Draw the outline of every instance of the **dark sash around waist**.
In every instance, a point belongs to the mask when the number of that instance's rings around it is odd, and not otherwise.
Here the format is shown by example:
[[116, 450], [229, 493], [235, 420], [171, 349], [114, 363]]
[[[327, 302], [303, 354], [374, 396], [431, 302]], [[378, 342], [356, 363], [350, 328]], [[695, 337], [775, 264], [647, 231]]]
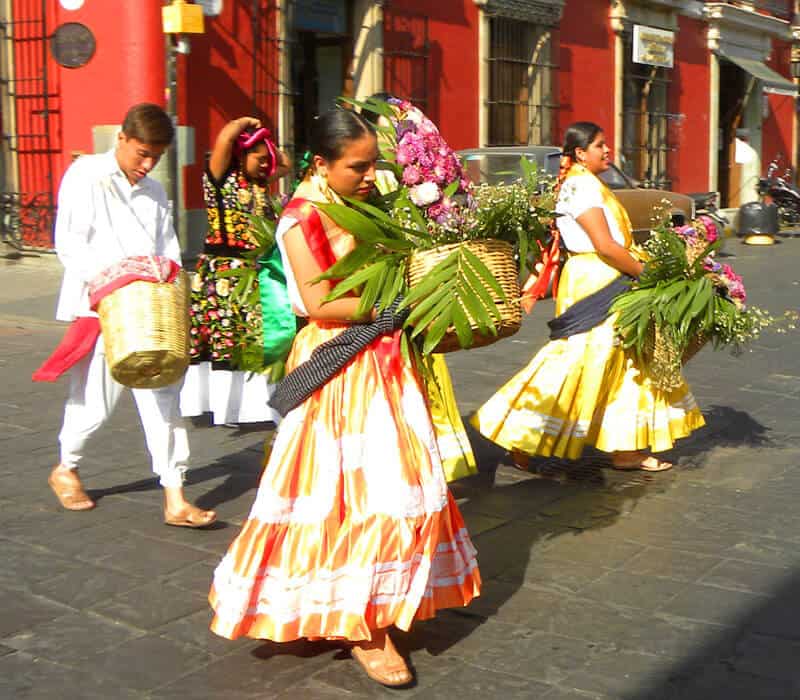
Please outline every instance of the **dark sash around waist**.
[[608, 318], [611, 306], [618, 295], [629, 290], [633, 278], [622, 274], [607, 285], [575, 303], [562, 314], [547, 323], [551, 330], [550, 336], [551, 340], [561, 339], [589, 331], [603, 322]]
[[338, 335], [316, 347], [308, 359], [289, 372], [277, 386], [268, 404], [283, 416], [303, 402], [340, 372], [343, 368], [379, 337], [391, 333], [402, 326], [409, 313], [409, 309], [399, 312], [395, 311], [401, 299], [398, 298], [371, 322], [351, 325]]

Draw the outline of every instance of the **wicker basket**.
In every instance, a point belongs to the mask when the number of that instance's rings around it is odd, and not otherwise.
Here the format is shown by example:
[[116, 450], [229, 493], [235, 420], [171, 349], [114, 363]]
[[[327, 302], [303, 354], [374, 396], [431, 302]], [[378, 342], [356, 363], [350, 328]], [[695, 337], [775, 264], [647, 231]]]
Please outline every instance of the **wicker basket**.
[[108, 366], [114, 379], [121, 384], [134, 388], [156, 388], [166, 386], [179, 380], [189, 364], [189, 281], [185, 272], [181, 270], [172, 283], [133, 282], [116, 290], [101, 301], [98, 310]]
[[[412, 288], [424, 278], [432, 268], [449, 256], [458, 246], [465, 246], [482, 261], [497, 280], [506, 297], [505, 301], [500, 300], [491, 290], [487, 290], [497, 305], [500, 316], [500, 323], [496, 323], [497, 335], [479, 333], [476, 325], [471, 323], [473, 331], [473, 348], [489, 345], [501, 339], [515, 334], [521, 328], [522, 312], [520, 300], [521, 293], [513, 246], [507, 242], [494, 239], [481, 239], [440, 246], [429, 250], [417, 251], [411, 256], [408, 272], [408, 285]], [[451, 326], [433, 352], [446, 353], [462, 349], [455, 332], [455, 328]]]

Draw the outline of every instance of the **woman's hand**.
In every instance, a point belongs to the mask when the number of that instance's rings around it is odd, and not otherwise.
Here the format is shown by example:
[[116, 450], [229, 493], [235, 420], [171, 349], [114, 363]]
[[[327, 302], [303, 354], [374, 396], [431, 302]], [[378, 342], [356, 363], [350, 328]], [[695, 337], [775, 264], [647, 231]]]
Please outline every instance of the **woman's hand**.
[[231, 163], [234, 145], [239, 135], [246, 129], [256, 129], [261, 127], [261, 121], [254, 117], [245, 116], [228, 122], [219, 133], [209, 160], [209, 169], [214, 179], [219, 182], [223, 179]]
[[271, 176], [270, 181], [271, 182], [287, 175], [291, 173], [292, 165], [288, 155], [281, 150], [276, 149], [278, 163], [275, 173]]
[[603, 209], [598, 207], [592, 207], [577, 217], [577, 221], [588, 235], [597, 253], [602, 260], [622, 273], [638, 278], [644, 268], [643, 264], [635, 259], [628, 250], [613, 239]]

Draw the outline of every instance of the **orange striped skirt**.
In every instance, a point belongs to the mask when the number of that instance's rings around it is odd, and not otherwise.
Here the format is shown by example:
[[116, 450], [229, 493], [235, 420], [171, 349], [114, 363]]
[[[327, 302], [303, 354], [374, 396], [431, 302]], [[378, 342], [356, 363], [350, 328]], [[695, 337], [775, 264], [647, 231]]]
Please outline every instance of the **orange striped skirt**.
[[[416, 371], [401, 359], [398, 335], [377, 340], [282, 421], [247, 522], [216, 569], [209, 599], [215, 613], [210, 629], [230, 639], [245, 636], [282, 642], [304, 637], [339, 638], [356, 641], [371, 638], [371, 631], [393, 625], [406, 631], [414, 620], [430, 618], [441, 608], [465, 606], [480, 592], [480, 580], [475, 551], [456, 505], [447, 488], [428, 406]], [[311, 322], [296, 337], [286, 370], [306, 360], [315, 347], [343, 331], [343, 324]]]

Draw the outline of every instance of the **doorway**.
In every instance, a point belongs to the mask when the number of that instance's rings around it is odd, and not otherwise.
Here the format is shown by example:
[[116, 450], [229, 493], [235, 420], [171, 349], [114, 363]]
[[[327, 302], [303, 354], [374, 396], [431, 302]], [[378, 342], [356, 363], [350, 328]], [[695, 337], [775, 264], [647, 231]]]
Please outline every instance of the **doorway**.
[[293, 109], [294, 150], [298, 155], [308, 148], [314, 119], [320, 114], [335, 106], [337, 98], [342, 95], [352, 96], [352, 81], [349, 76], [349, 68], [352, 61], [353, 48], [350, 30], [352, 13], [351, 3], [347, 0], [318, 0], [313, 7], [298, 3], [294, 20], [294, 35], [292, 43], [291, 70]]
[[734, 208], [754, 198], [754, 183], [758, 176], [760, 167], [760, 116], [757, 112], [760, 86], [755, 78], [731, 62], [720, 59], [719, 68], [719, 132], [718, 185], [722, 207]]

